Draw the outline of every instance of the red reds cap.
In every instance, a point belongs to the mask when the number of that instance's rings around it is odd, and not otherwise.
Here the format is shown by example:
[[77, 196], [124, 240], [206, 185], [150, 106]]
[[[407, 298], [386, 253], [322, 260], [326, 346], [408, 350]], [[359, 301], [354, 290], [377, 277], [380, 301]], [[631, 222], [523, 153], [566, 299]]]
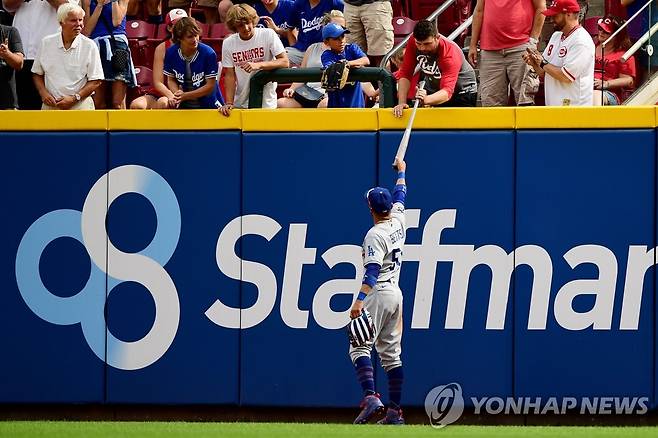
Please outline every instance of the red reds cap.
[[600, 28], [607, 33], [610, 34], [614, 33], [620, 26], [620, 24], [617, 20], [609, 16], [601, 19], [599, 19], [597, 23], [599, 28]]
[[177, 8], [171, 10], [167, 13], [165, 17], [165, 21], [166, 25], [173, 25], [180, 19], [188, 16], [186, 12], [182, 9]]
[[580, 6], [576, 0], [554, 0], [549, 3], [548, 8], [541, 13], [544, 15], [550, 17], [560, 13], [575, 12], [580, 12]]

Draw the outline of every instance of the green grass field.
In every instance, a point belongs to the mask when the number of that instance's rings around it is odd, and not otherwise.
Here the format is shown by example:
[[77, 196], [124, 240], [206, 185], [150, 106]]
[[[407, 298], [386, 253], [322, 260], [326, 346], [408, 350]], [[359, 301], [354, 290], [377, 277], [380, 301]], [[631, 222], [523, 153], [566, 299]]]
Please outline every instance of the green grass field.
[[380, 437], [450, 437], [465, 438], [484, 437], [489, 438], [506, 437], [563, 437], [567, 438], [590, 437], [658, 437], [658, 428], [648, 427], [582, 427], [452, 426], [442, 429], [434, 429], [429, 426], [379, 426], [375, 425], [359, 426], [332, 424], [266, 423], [196, 423], [174, 422], [47, 422], [43, 421], [19, 422], [0, 422], [0, 437], [14, 438], [33, 437], [89, 438], [122, 437], [149, 438], [184, 437], [196, 438], [241, 437], [303, 438], [310, 437], [336, 437], [357, 438]]

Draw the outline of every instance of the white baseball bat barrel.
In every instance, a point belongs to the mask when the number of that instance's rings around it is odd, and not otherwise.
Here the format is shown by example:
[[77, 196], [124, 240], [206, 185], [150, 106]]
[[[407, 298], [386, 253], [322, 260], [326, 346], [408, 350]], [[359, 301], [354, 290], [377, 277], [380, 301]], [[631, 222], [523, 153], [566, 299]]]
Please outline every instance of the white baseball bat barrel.
[[[396, 159], [400, 161], [404, 159], [408, 145], [413, 124], [418, 106], [420, 101], [416, 99], [412, 110], [410, 118], [404, 132], [395, 156]], [[425, 81], [421, 81], [417, 84], [419, 89], [423, 88]]]

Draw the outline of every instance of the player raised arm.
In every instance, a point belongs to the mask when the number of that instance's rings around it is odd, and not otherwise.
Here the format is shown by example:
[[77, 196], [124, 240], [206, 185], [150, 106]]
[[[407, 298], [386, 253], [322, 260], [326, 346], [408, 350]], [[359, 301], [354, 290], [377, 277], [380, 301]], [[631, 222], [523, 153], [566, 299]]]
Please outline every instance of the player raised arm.
[[392, 198], [393, 203], [400, 203], [404, 207], [407, 192], [405, 175], [406, 169], [406, 162], [396, 157], [395, 159], [394, 166], [398, 173], [397, 177], [396, 184], [393, 191]]

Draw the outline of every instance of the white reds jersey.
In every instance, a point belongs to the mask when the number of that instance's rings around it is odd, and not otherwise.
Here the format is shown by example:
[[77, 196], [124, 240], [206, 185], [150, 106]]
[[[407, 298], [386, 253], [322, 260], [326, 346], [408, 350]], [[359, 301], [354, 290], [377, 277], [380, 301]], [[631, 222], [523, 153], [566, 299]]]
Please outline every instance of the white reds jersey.
[[560, 82], [548, 74], [545, 75], [545, 106], [592, 106], [593, 100], [595, 47], [591, 37], [583, 27], [579, 26], [566, 35], [561, 32], [554, 32], [543, 53], [544, 58], [551, 64], [561, 69], [564, 74], [572, 81], [568, 83]]
[[368, 232], [365, 237], [362, 248], [363, 252], [364, 266], [371, 263], [377, 264], [381, 267], [377, 282], [383, 282], [391, 280], [393, 284], [398, 285], [403, 253], [403, 248], [406, 235], [404, 209], [404, 204], [397, 202], [393, 204], [390, 218], [374, 225]]

